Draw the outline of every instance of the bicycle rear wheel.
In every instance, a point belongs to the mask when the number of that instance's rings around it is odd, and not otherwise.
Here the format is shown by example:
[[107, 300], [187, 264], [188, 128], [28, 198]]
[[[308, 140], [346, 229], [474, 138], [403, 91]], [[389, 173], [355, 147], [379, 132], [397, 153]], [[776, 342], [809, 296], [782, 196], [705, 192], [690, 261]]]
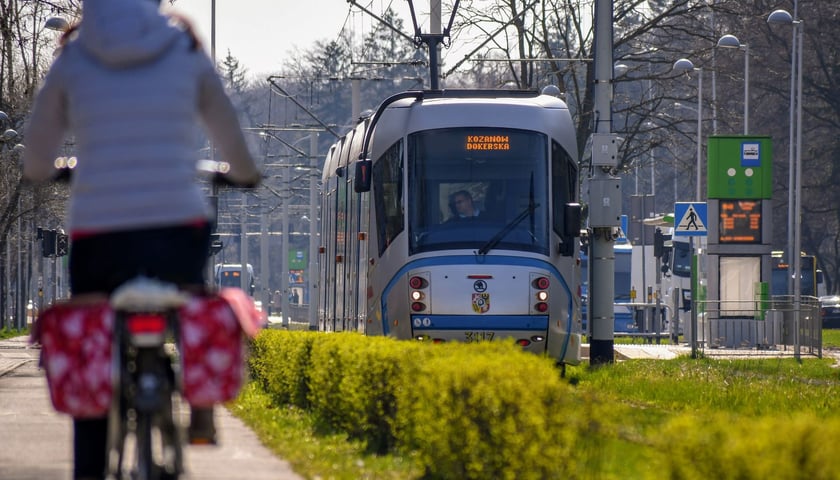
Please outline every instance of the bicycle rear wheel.
[[136, 444], [136, 459], [137, 463], [136, 480], [158, 480], [153, 457], [152, 419], [150, 414], [142, 412], [138, 412], [137, 419], [137, 426], [135, 434]]

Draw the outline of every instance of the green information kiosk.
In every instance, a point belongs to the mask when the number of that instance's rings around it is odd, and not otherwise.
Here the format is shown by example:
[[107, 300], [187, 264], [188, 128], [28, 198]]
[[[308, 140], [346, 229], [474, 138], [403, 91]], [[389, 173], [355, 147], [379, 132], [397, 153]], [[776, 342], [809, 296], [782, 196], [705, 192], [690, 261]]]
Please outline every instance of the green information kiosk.
[[707, 274], [708, 282], [706, 315], [702, 325], [708, 345], [714, 347], [754, 346], [778, 343], [781, 327], [773, 321], [765, 321], [765, 312], [759, 307], [766, 304], [766, 286], [771, 279], [772, 223], [772, 144], [769, 136], [712, 136], [708, 138], [708, 168], [707, 181], [708, 213]]

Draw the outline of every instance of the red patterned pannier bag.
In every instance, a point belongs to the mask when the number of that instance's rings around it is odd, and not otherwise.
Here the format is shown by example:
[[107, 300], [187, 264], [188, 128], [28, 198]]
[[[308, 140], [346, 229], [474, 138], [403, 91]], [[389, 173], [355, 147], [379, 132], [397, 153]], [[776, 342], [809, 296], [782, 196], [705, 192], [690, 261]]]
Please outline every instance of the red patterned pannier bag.
[[215, 296], [194, 297], [180, 309], [179, 314], [181, 325], [181, 346], [183, 393], [190, 406], [207, 406], [233, 399], [237, 394], [241, 386], [244, 368], [243, 355], [242, 331], [253, 336], [259, 323], [261, 315], [253, 306], [253, 301], [239, 289], [223, 289]]
[[[52, 403], [56, 410], [78, 418], [105, 417], [110, 406], [112, 391], [112, 363], [111, 354], [114, 313], [106, 298], [97, 296], [56, 304], [40, 314], [32, 332], [31, 343], [41, 343], [41, 361], [46, 373]], [[234, 398], [241, 386], [244, 371], [242, 333], [254, 336], [264, 321], [261, 312], [257, 311], [252, 300], [239, 289], [221, 289], [217, 295], [193, 297], [179, 309], [183, 389], [184, 396], [191, 405], [208, 406]]]
[[112, 390], [111, 365], [111, 342], [114, 314], [105, 298], [97, 301], [58, 303], [41, 313], [33, 328], [31, 342], [41, 344], [41, 361], [46, 374], [52, 404], [56, 410], [78, 418], [102, 417], [106, 415], [110, 405]]

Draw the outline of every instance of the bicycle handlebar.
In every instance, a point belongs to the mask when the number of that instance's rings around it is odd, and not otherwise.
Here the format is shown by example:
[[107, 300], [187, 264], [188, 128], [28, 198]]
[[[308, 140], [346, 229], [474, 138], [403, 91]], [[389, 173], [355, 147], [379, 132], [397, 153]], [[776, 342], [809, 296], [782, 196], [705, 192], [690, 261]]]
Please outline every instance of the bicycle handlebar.
[[[239, 182], [234, 180], [227, 175], [230, 169], [230, 165], [226, 162], [210, 160], [199, 160], [196, 167], [198, 173], [202, 176], [210, 177], [212, 183], [217, 186], [252, 189], [258, 186], [259, 181]], [[74, 167], [66, 166], [55, 167], [56, 172], [52, 179], [55, 183], [69, 183], [72, 179]]]

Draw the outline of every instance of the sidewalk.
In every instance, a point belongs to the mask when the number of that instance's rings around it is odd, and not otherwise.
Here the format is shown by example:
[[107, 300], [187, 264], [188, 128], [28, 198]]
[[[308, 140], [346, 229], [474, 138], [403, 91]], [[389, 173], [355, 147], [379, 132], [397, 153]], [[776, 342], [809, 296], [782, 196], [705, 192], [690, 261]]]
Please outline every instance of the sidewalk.
[[[688, 344], [675, 345], [664, 342], [660, 344], [614, 344], [615, 361], [638, 359], [672, 359], [682, 356], [689, 356], [693, 351]], [[710, 358], [744, 359], [749, 358], [794, 358], [794, 349], [773, 349], [761, 350], [753, 348], [699, 348], [698, 353]], [[582, 347], [582, 357], [589, 359], [589, 345], [585, 343]], [[838, 352], [823, 350], [823, 356], [838, 357]], [[807, 358], [817, 358], [813, 355], [802, 352], [801, 356]]]
[[[68, 416], [56, 413], [51, 406], [43, 371], [38, 368], [38, 349], [28, 348], [26, 336], [0, 341], [0, 480], [70, 480], [72, 468], [72, 422]], [[224, 408], [216, 408], [216, 419], [221, 446], [188, 447], [185, 454], [187, 475], [181, 477], [190, 480], [226, 480], [244, 478], [251, 480], [299, 480], [303, 478], [292, 471], [288, 463], [277, 458], [261, 444], [254, 433]]]

